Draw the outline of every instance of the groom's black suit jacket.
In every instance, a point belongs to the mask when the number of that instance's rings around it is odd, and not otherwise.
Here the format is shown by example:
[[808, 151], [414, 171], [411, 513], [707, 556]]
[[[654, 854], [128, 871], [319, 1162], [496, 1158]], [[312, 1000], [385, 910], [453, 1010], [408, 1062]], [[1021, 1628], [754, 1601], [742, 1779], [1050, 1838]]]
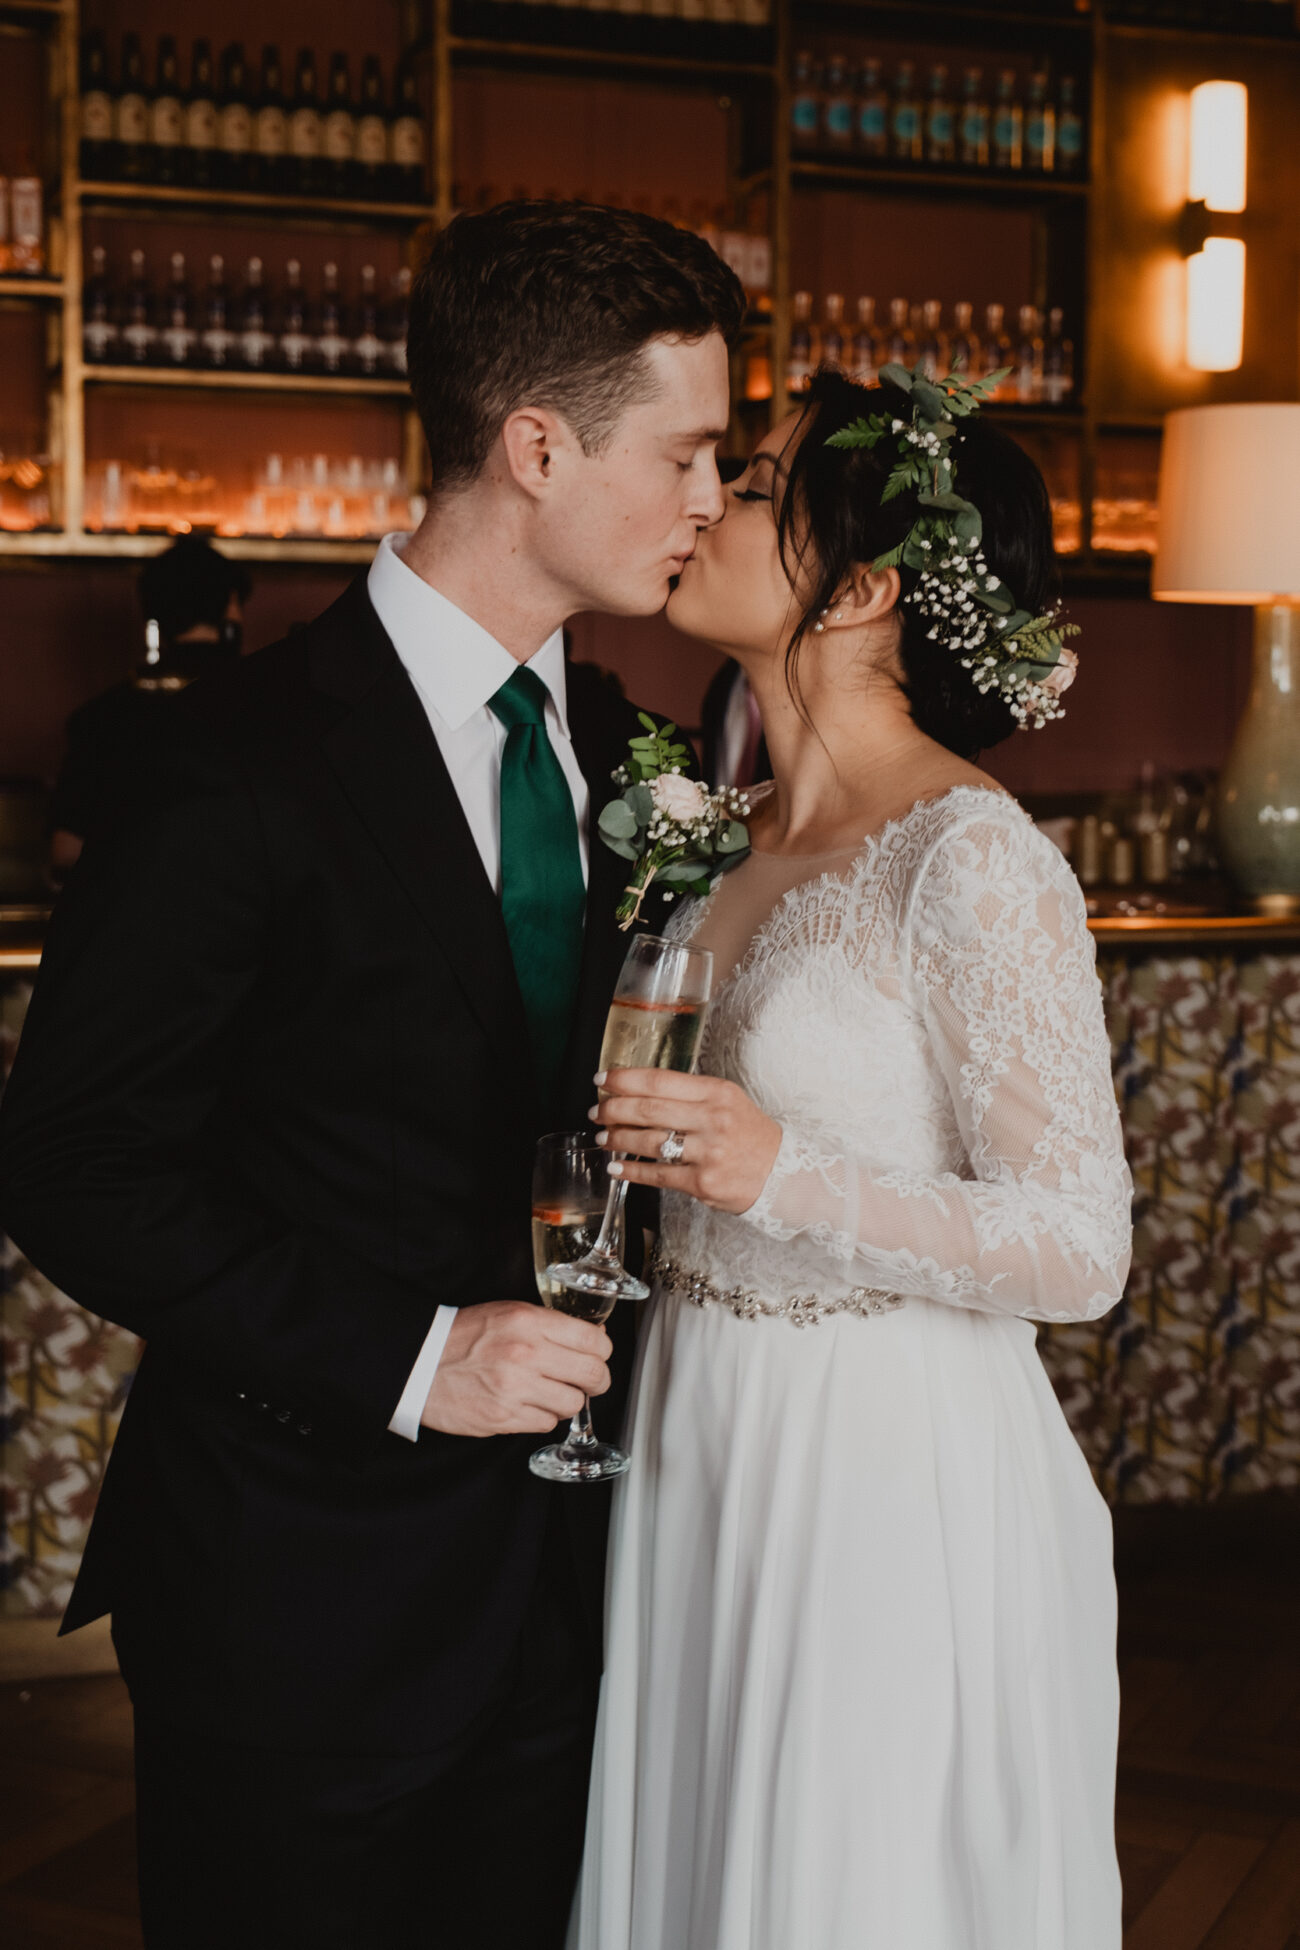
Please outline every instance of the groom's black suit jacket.
[[[86, 851], [59, 904], [0, 1122], [0, 1220], [40, 1269], [84, 1306], [141, 1334], [148, 1343], [128, 1401], [65, 1630], [108, 1611], [135, 1699], [218, 1737], [304, 1751], [428, 1754], [470, 1728], [502, 1687], [544, 1549], [565, 1552], [596, 1655], [606, 1490], [543, 1485], [526, 1468], [536, 1437], [402, 1439], [386, 1429], [438, 1304], [535, 1297], [529, 1239], [530, 1169], [538, 1133], [585, 1124], [605, 1013], [626, 944], [613, 921], [625, 863], [594, 843], [579, 1002], [558, 1103], [537, 1102], [525, 1017], [500, 911], [424, 712], [359, 578], [323, 617], [186, 696], [139, 809]], [[570, 731], [598, 811], [636, 715], [594, 671], [570, 671]]]

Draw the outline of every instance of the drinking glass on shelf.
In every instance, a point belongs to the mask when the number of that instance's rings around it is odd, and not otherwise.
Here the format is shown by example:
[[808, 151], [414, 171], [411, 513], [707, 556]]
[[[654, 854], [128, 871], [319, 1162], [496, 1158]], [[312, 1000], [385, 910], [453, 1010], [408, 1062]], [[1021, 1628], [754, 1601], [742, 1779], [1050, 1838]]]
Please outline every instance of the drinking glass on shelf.
[[[581, 1255], [598, 1236], [605, 1210], [608, 1160], [605, 1152], [591, 1144], [587, 1134], [553, 1133], [539, 1139], [534, 1169], [532, 1195], [532, 1236], [535, 1277], [543, 1305], [596, 1324], [604, 1324], [615, 1300], [568, 1289], [551, 1278], [550, 1262], [562, 1255]], [[530, 1470], [548, 1480], [566, 1482], [601, 1481], [622, 1473], [630, 1460], [624, 1451], [598, 1440], [592, 1428], [589, 1399], [585, 1398], [581, 1410], [573, 1417], [565, 1441], [539, 1450], [530, 1458]], [[616, 1237], [621, 1252], [622, 1219], [620, 1214]]]
[[[689, 1072], [694, 1068], [711, 987], [713, 959], [709, 952], [651, 935], [634, 937], [621, 970], [608, 1017], [600, 1057], [600, 1069], [605, 1073], [616, 1068], [661, 1069]], [[627, 1190], [626, 1178], [610, 1180], [605, 1219], [596, 1243], [580, 1258], [550, 1265], [549, 1274], [558, 1284], [579, 1293], [607, 1299], [647, 1299], [650, 1289], [624, 1269], [616, 1229], [621, 1221]]]

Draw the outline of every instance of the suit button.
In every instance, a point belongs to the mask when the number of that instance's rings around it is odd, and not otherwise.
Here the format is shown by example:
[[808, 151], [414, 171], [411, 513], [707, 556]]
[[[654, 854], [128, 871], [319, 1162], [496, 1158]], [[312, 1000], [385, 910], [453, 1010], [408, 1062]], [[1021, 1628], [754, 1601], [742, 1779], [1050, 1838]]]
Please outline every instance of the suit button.
[[255, 1406], [259, 1412], [265, 1413], [269, 1411], [269, 1405], [265, 1402], [258, 1402]]
[[288, 1423], [292, 1418], [292, 1413], [290, 1409], [285, 1408], [275, 1411], [275, 1419], [282, 1424]]
[[241, 1402], [246, 1402], [248, 1398], [246, 1392], [242, 1391], [237, 1391], [236, 1399]]
[[297, 1432], [303, 1436], [308, 1436], [312, 1431], [312, 1425], [308, 1422], [302, 1422], [297, 1425]]

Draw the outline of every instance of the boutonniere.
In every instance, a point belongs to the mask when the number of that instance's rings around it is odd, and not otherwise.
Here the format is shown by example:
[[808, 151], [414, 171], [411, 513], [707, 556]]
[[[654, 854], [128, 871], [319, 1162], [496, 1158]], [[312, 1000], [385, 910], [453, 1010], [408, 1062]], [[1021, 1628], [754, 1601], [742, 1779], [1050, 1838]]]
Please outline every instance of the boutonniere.
[[749, 833], [742, 819], [750, 812], [747, 796], [729, 787], [714, 791], [683, 774], [688, 747], [673, 741], [677, 727], [670, 722], [660, 726], [648, 715], [637, 713], [645, 735], [629, 740], [629, 758], [611, 774], [622, 795], [603, 807], [597, 825], [605, 845], [634, 866], [616, 911], [621, 930], [635, 924], [646, 896], [656, 881], [668, 887], [667, 900], [677, 891], [706, 895], [713, 875], [738, 863], [749, 850]]

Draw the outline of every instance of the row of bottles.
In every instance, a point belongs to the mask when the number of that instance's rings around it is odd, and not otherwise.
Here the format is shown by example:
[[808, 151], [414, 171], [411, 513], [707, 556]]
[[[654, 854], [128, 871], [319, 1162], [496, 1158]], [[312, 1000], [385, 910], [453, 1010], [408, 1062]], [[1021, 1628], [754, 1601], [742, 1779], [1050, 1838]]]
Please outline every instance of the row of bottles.
[[88, 364], [175, 367], [390, 377], [404, 377], [410, 270], [398, 271], [387, 299], [380, 298], [374, 266], [363, 266], [357, 292], [347, 297], [340, 292], [337, 265], [324, 264], [319, 294], [309, 299], [297, 258], [287, 261], [281, 286], [269, 289], [261, 257], [249, 257], [239, 290], [231, 293], [222, 256], [210, 257], [206, 287], [197, 295], [190, 285], [184, 253], [171, 253], [169, 282], [157, 291], [148, 275], [144, 250], [131, 250], [128, 276], [119, 287], [112, 277], [104, 247], [94, 247], [83, 295], [83, 356]]
[[854, 320], [847, 319], [845, 296], [832, 293], [825, 298], [820, 321], [814, 319], [813, 295], [805, 291], [794, 293], [786, 381], [788, 396], [799, 397], [820, 365], [836, 366], [861, 385], [877, 384], [881, 367], [895, 362], [935, 380], [952, 372], [976, 379], [1008, 367], [1009, 374], [992, 395], [993, 400], [1059, 406], [1071, 400], [1075, 386], [1073, 342], [1065, 336], [1063, 310], [1052, 308], [1045, 327], [1036, 306], [1021, 305], [1014, 339], [1005, 329], [1005, 306], [998, 302], [987, 305], [982, 335], [975, 327], [970, 302], [955, 304], [951, 331], [944, 325], [942, 304], [934, 299], [915, 306], [906, 298], [892, 299], [887, 322], [878, 322], [874, 297], [858, 297]]
[[86, 526], [92, 532], [179, 534], [206, 530], [220, 537], [324, 537], [337, 540], [361, 540], [415, 527], [425, 511], [423, 498], [408, 491], [395, 458], [367, 462], [357, 455], [336, 459], [322, 453], [289, 459], [273, 452], [235, 476], [222, 477], [191, 454], [173, 456], [153, 445], [139, 463], [114, 458], [100, 461], [87, 470]]
[[316, 56], [309, 47], [299, 51], [290, 88], [276, 46], [266, 45], [256, 74], [239, 42], [231, 42], [216, 65], [208, 38], [195, 38], [187, 83], [183, 83], [175, 35], [159, 36], [152, 75], [148, 75], [139, 34], [125, 32], [117, 78], [111, 77], [103, 32], [91, 30], [82, 38], [80, 173], [90, 181], [119, 181], [342, 198], [413, 201], [423, 196], [425, 141], [414, 70], [407, 64], [399, 69], [391, 97], [386, 94], [378, 56], [366, 56], [355, 95], [346, 53], [333, 53], [323, 90]]
[[683, 20], [728, 25], [763, 27], [771, 22], [771, 0], [533, 0], [533, 4], [543, 8], [558, 6], [566, 9]]
[[0, 171], [0, 275], [43, 276], [47, 269], [46, 233], [41, 178], [22, 165], [19, 172], [9, 176]]
[[1075, 79], [1063, 75], [1053, 93], [1046, 68], [1035, 71], [1023, 93], [1015, 68], [1002, 69], [992, 92], [979, 66], [966, 67], [959, 94], [951, 84], [947, 65], [935, 63], [923, 95], [913, 59], [900, 60], [887, 83], [883, 61], [873, 56], [857, 67], [840, 53], [823, 62], [805, 51], [795, 57], [791, 101], [792, 140], [800, 150], [818, 150], [896, 163], [1078, 176], [1084, 168], [1085, 136]]

